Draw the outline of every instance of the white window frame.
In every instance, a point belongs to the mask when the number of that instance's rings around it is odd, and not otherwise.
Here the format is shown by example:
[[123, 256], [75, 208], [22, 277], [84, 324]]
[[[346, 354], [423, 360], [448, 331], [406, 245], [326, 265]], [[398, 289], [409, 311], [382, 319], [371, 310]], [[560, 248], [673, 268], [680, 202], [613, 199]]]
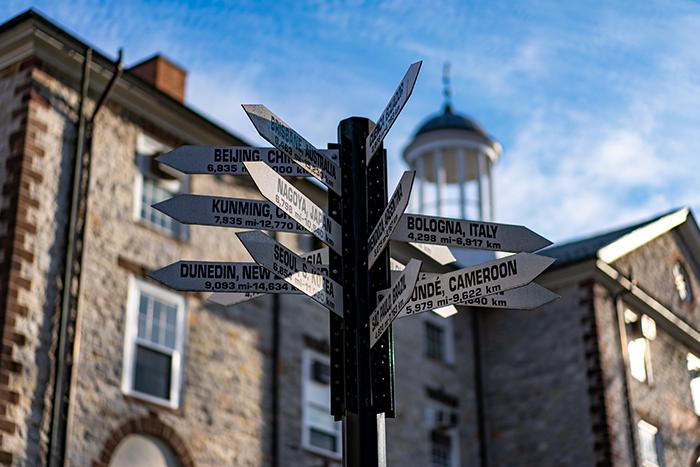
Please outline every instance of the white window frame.
[[[184, 296], [130, 276], [124, 338], [124, 354], [122, 376], [122, 392], [130, 396], [136, 397], [155, 404], [175, 409], [180, 406], [184, 368], [184, 343], [186, 339], [186, 322], [187, 308]], [[175, 304], [177, 309], [175, 344], [174, 349], [143, 341], [138, 338], [138, 320], [140, 296], [142, 292], [164, 301]], [[137, 341], [141, 345], [171, 355], [171, 370], [170, 393], [169, 399], [165, 399], [133, 389]]]
[[[175, 238], [186, 240], [188, 236], [188, 228], [186, 224], [178, 223], [179, 227], [177, 233], [141, 218], [141, 213], [144, 184], [145, 179], [150, 177], [144, 172], [145, 168], [141, 166], [137, 166], [137, 171], [134, 184], [133, 220]], [[136, 151], [137, 162], [139, 157], [152, 157], [154, 154], [166, 152], [173, 149], [142, 133], [137, 136]], [[184, 193], [189, 191], [189, 177], [185, 176], [174, 180], [152, 179], [156, 184], [173, 193]], [[178, 222], [173, 219], [172, 222]]]
[[[638, 435], [640, 442], [640, 452], [642, 467], [664, 467], [662, 442], [659, 431], [657, 427], [643, 420], [639, 420], [637, 424], [638, 430], [637, 436]], [[642, 432], [653, 437], [654, 450], [657, 462], [652, 462], [648, 460], [644, 459], [644, 453], [642, 439]]]
[[[441, 404], [433, 403], [426, 410], [426, 423], [429, 447], [427, 465], [432, 466], [432, 454], [433, 442], [432, 438], [433, 432], [436, 428], [435, 423], [435, 414], [437, 411], [456, 412], [456, 408], [447, 407]], [[457, 426], [441, 430], [444, 434], [450, 438], [450, 462], [452, 466], [456, 467], [460, 465], [460, 453], [459, 422]]]
[[[320, 361], [330, 366], [330, 357], [310, 349], [304, 349], [302, 356], [302, 436], [302, 447], [311, 452], [336, 460], [341, 460], [343, 451], [342, 422], [336, 422], [337, 443], [338, 451], [336, 452], [313, 446], [310, 442], [310, 426], [309, 415], [307, 407], [309, 395], [309, 385], [313, 384], [311, 370], [313, 361]], [[330, 413], [330, 383], [328, 386], [328, 408]]]
[[641, 326], [642, 334], [636, 337], [627, 335], [627, 353], [630, 374], [633, 378], [642, 383], [653, 384], [653, 372], [651, 350], [651, 339], [646, 337], [644, 333], [645, 328], [650, 332], [649, 328], [653, 327], [654, 338], [656, 333], [655, 323], [649, 318], [639, 314], [627, 308], [624, 313], [625, 325], [626, 332], [629, 324], [637, 323]]
[[[449, 364], [453, 364], [455, 359], [454, 340], [454, 332], [453, 319], [450, 317], [444, 318], [434, 313], [423, 313], [424, 320], [431, 323], [433, 325], [439, 327], [443, 330], [444, 342], [444, 359], [439, 361]], [[428, 355], [426, 334], [423, 328], [423, 345], [425, 346], [424, 353], [426, 356]], [[425, 328], [425, 323], [423, 323], [424, 328]]]
[[700, 373], [700, 359], [695, 354], [689, 353], [687, 356], [687, 366], [690, 378], [690, 384], [689, 384], [693, 406], [696, 415], [700, 416], [700, 374], [694, 377], [690, 376], [690, 372], [695, 371]]

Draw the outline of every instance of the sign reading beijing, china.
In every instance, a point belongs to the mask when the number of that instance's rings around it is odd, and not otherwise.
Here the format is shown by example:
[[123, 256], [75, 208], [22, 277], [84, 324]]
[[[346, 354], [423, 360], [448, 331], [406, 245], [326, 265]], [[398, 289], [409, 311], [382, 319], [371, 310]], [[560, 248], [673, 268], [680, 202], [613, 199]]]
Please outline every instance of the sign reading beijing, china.
[[[249, 161], [262, 161], [269, 165], [274, 171], [284, 176], [307, 177], [312, 176], [299, 165], [293, 162], [277, 148], [261, 148], [241, 146], [227, 147], [195, 146], [189, 145], [179, 147], [156, 157], [157, 161], [186, 174], [237, 175], [249, 175], [243, 163]], [[317, 150], [331, 160], [337, 157], [337, 150]]]
[[292, 218], [335, 251], [341, 255], [342, 241], [341, 226], [326, 214], [324, 210], [319, 207], [312, 201], [287, 181], [269, 168], [264, 162], [246, 162], [245, 164], [250, 174], [262, 195], [276, 205]]
[[316, 148], [263, 105], [242, 105], [245, 111], [260, 135], [317, 179], [340, 195], [341, 183], [340, 168], [337, 162], [338, 152], [322, 152]]

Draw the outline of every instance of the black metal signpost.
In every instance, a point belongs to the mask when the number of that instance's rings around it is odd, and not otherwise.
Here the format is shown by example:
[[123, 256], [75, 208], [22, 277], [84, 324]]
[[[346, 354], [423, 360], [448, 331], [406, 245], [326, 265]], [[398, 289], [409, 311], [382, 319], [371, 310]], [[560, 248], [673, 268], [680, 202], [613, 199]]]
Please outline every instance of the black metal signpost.
[[[393, 319], [456, 304], [498, 308], [524, 309], [539, 306], [558, 296], [530, 282], [553, 261], [527, 252], [546, 246], [550, 242], [523, 227], [403, 214], [415, 173], [407, 172], [389, 201], [387, 187], [387, 160], [382, 141], [410, 96], [421, 65], [419, 61], [411, 66], [376, 124], [367, 118], [352, 117], [339, 122], [337, 144], [330, 144], [327, 150], [318, 150], [263, 105], [243, 106], [260, 134], [279, 151], [257, 149], [186, 146], [159, 157], [159, 161], [188, 173], [228, 173], [251, 176], [267, 201], [262, 201], [188, 195], [160, 203], [156, 208], [187, 223], [224, 227], [257, 228], [274, 231], [311, 232], [331, 248], [312, 253], [315, 259], [298, 255], [258, 230], [236, 233], [257, 264], [190, 261], [178, 262], [151, 273], [152, 278], [178, 290], [215, 292], [225, 302], [224, 292], [232, 294], [232, 304], [266, 293], [304, 293], [329, 310], [330, 324], [331, 390], [331, 415], [343, 422], [343, 463], [345, 467], [377, 467], [386, 466], [384, 417], [395, 417]], [[402, 271], [390, 275], [389, 239], [409, 242], [430, 255], [430, 242], [444, 259], [445, 245], [509, 251], [519, 254], [444, 274], [419, 275], [421, 261], [411, 260]], [[281, 176], [299, 176], [299, 170], [328, 185], [328, 213], [321, 209]], [[320, 265], [327, 251], [328, 265]]]

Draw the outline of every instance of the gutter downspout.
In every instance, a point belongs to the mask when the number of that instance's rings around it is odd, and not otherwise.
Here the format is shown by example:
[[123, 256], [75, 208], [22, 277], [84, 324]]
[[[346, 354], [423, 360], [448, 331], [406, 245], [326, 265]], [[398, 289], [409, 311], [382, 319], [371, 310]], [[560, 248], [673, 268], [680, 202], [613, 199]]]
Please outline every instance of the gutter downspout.
[[76, 331], [77, 316], [84, 243], [84, 232], [87, 210], [92, 152], [92, 132], [95, 119], [100, 109], [110, 94], [123, 69], [122, 62], [122, 52], [120, 48], [115, 72], [96, 104], [90, 120], [86, 122], [85, 109], [90, 83], [90, 66], [92, 59], [92, 48], [86, 48], [81, 81], [81, 92], [78, 113], [78, 126], [75, 143], [74, 162], [72, 175], [71, 200], [67, 229], [63, 279], [61, 297], [60, 322], [55, 353], [55, 365], [56, 371], [53, 383], [53, 390], [47, 464], [51, 467], [65, 465], [65, 455], [69, 409], [72, 383], [75, 368], [71, 367], [77, 358], [75, 343], [78, 338]]
[[273, 370], [271, 384], [272, 399], [271, 404], [272, 417], [271, 428], [271, 467], [280, 467], [279, 438], [279, 412], [280, 360], [281, 338], [280, 305], [280, 294], [272, 294], [272, 364]]
[[474, 363], [474, 379], [477, 425], [477, 430], [479, 442], [479, 467], [488, 467], [488, 455], [487, 434], [486, 419], [485, 410], [486, 412], [483, 384], [483, 373], [482, 354], [480, 334], [480, 322], [479, 318], [480, 314], [479, 310], [472, 309], [470, 313], [472, 332]]

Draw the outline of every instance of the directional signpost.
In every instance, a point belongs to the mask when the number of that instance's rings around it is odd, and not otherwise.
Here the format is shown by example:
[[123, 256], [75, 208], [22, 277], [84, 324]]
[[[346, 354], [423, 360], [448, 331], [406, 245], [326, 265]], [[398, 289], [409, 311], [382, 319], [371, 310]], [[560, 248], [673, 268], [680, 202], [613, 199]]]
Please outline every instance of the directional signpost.
[[[393, 320], [432, 310], [445, 317], [457, 312], [455, 306], [500, 309], [533, 309], [556, 299], [557, 295], [533, 282], [554, 260], [534, 253], [551, 242], [522, 226], [437, 217], [405, 213], [416, 172], [405, 172], [390, 198], [387, 189], [387, 157], [382, 143], [412, 93], [422, 62], [412, 63], [376, 124], [365, 118], [351, 117], [338, 123], [338, 144], [329, 144], [329, 149], [318, 149], [263, 105], [242, 106], [256, 129], [275, 148], [184, 146], [157, 157], [159, 162], [188, 174], [249, 175], [266, 201], [201, 195], [180, 195], [153, 205], [156, 209], [185, 224], [250, 229], [235, 233], [255, 262], [179, 261], [148, 274], [151, 278], [178, 291], [212, 292], [209, 301], [229, 305], [267, 294], [303, 294], [329, 310], [331, 414], [343, 423], [343, 467], [385, 467], [384, 417], [395, 417]], [[390, 258], [390, 241], [408, 243], [442, 268], [456, 261], [449, 248], [467, 248], [515, 253], [486, 263], [440, 273], [423, 273], [420, 260], [411, 259], [406, 266]], [[312, 234], [329, 246], [300, 256], [260, 230]], [[284, 177], [314, 177], [328, 187], [328, 213]]]
[[[276, 148], [257, 148], [244, 146], [226, 147], [198, 146], [187, 145], [174, 149], [157, 157], [157, 161], [186, 174], [235, 175], [249, 175], [243, 162], [252, 161], [262, 161], [269, 165], [273, 170], [283, 176], [310, 177], [311, 174], [289, 159], [283, 152]], [[317, 150], [330, 160], [337, 159], [337, 151], [323, 150]]]

